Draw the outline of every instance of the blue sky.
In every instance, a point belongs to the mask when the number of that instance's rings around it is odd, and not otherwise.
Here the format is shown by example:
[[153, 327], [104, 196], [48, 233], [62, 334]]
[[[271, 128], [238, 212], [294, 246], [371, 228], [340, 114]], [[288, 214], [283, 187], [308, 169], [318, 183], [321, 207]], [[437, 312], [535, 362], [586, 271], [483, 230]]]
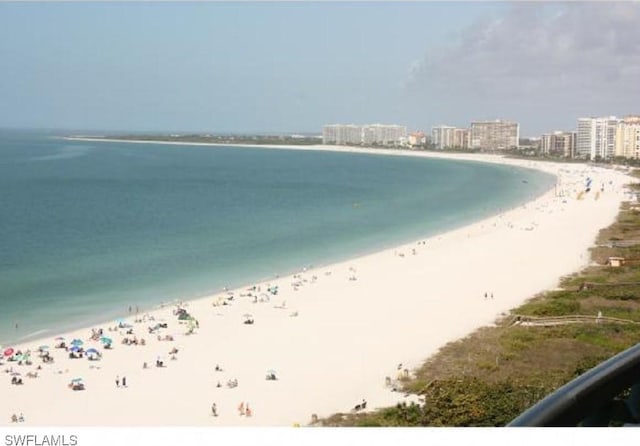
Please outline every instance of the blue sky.
[[[187, 131], [210, 132], [319, 132], [326, 123], [396, 123], [427, 131], [437, 123], [467, 126], [471, 120], [503, 118], [521, 121], [523, 134], [573, 128], [578, 115], [640, 113], [640, 90], [635, 79], [640, 78], [640, 32], [635, 29], [640, 17], [639, 4], [570, 3], [398, 2], [236, 2], [152, 3], [0, 3], [0, 127], [36, 127], [84, 130]], [[600, 91], [585, 100], [585, 89], [596, 88]]]

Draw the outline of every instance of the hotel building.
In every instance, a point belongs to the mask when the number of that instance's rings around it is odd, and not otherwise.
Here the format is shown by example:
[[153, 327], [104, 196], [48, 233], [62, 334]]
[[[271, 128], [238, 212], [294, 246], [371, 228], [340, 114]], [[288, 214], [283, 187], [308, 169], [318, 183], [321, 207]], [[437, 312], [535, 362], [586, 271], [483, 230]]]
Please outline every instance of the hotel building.
[[458, 128], [451, 126], [441, 125], [432, 127], [432, 141], [435, 148], [440, 150], [452, 148], [465, 149], [469, 149], [469, 144], [470, 134], [469, 129]]
[[518, 148], [519, 142], [519, 123], [515, 122], [499, 120], [493, 121], [476, 121], [471, 123], [470, 136], [470, 148], [490, 151], [497, 150], [505, 150], [514, 148]]
[[576, 142], [576, 156], [580, 158], [587, 158], [592, 160], [598, 157], [602, 159], [609, 159], [615, 155], [617, 130], [620, 120], [614, 116], [600, 117], [578, 118]]
[[416, 132], [413, 132], [409, 134], [408, 142], [410, 146], [421, 146], [426, 144], [427, 142], [427, 135], [424, 133], [420, 131]]
[[407, 137], [407, 130], [406, 126], [393, 125], [375, 124], [361, 126], [350, 124], [346, 125], [342, 124], [323, 125], [323, 144], [350, 145], [371, 145], [375, 144], [382, 145], [394, 145], [403, 143]]
[[640, 158], [640, 116], [629, 116], [618, 122], [616, 131], [615, 154], [616, 157], [622, 157], [638, 159]]
[[551, 134], [542, 134], [540, 141], [540, 148], [542, 153], [547, 154], [572, 158], [575, 156], [576, 144], [576, 132], [570, 132], [556, 131]]

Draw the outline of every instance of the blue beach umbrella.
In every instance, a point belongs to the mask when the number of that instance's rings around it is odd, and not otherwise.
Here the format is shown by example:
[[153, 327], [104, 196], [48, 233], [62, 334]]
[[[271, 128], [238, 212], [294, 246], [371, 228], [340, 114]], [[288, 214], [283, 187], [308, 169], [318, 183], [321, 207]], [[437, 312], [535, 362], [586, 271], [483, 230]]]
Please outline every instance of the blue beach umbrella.
[[104, 336], [100, 338], [100, 341], [104, 343], [102, 344], [110, 344], [112, 343], [112, 339], [107, 337], [104, 337]]
[[79, 351], [82, 349], [78, 346], [74, 346], [70, 348], [70, 351], [75, 352]]
[[74, 339], [71, 341], [71, 345], [75, 346], [79, 346], [84, 344], [84, 342], [82, 340], [78, 339]]
[[98, 354], [99, 352], [95, 348], [91, 348], [85, 351], [87, 352], [85, 353], [90, 354]]
[[70, 381], [73, 383], [78, 383], [82, 382], [83, 379], [81, 378], [75, 378]]

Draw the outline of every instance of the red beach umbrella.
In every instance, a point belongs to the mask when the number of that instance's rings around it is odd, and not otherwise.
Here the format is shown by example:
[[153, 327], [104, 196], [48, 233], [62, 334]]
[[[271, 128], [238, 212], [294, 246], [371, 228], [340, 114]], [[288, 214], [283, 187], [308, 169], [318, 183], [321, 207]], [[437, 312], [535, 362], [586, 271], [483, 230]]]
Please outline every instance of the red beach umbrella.
[[4, 356], [9, 357], [13, 355], [14, 351], [14, 349], [12, 348], [6, 348], [8, 349], [4, 350]]

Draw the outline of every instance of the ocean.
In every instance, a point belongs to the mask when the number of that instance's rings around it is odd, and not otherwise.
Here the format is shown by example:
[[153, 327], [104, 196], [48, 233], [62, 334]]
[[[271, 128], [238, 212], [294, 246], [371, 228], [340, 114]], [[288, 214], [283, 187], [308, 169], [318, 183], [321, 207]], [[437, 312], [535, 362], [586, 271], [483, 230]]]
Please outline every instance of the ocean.
[[91, 142], [66, 140], [51, 132], [0, 130], [0, 345], [6, 345], [128, 315], [128, 308], [151, 309], [162, 302], [194, 298], [300, 270], [304, 267], [319, 266], [440, 233], [504, 211], [543, 193], [554, 185], [555, 177], [534, 170], [472, 162], [378, 155], [238, 147]]

